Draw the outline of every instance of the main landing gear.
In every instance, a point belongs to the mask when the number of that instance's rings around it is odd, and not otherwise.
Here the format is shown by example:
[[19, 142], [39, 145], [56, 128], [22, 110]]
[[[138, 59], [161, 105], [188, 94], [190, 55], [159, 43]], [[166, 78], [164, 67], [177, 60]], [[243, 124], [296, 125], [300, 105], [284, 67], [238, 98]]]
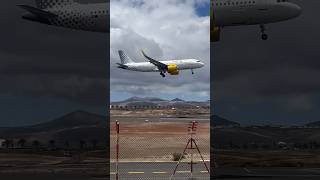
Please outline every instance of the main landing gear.
[[192, 70], [191, 68], [191, 73], [194, 74], [193, 68]]
[[163, 72], [160, 72], [160, 74], [164, 79], [165, 75]]
[[261, 34], [262, 32], [261, 37], [262, 40], [267, 40], [268, 39], [268, 35], [265, 33], [266, 29], [265, 25], [263, 24], [261, 24], [260, 26]]

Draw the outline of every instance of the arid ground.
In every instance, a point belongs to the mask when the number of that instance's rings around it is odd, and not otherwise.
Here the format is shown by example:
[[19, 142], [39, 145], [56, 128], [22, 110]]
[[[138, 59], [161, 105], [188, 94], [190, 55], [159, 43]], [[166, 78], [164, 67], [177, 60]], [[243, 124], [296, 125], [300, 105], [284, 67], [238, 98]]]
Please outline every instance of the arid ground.
[[[160, 162], [173, 161], [173, 154], [182, 154], [190, 136], [188, 128], [190, 126], [190, 122], [197, 119], [197, 117], [202, 118], [202, 121], [199, 121], [194, 135], [193, 135], [199, 148], [205, 160], [210, 160], [210, 127], [208, 110], [200, 109], [179, 110], [173, 109], [167, 110], [155, 110], [133, 111], [111, 111], [111, 118], [110, 153], [111, 161], [115, 160], [116, 135], [115, 120], [119, 121], [120, 125], [119, 143], [120, 147], [120, 155], [119, 157], [120, 161], [158, 161]], [[190, 156], [193, 152], [195, 160], [201, 160], [200, 156], [196, 149], [191, 150], [187, 150], [185, 156], [184, 160], [190, 160]]]

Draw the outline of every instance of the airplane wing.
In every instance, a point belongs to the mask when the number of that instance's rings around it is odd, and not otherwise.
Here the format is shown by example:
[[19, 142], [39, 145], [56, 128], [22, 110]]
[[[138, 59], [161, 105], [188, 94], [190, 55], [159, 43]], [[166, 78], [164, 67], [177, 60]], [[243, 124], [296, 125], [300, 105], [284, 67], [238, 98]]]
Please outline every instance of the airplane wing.
[[30, 13], [42, 18], [50, 18], [57, 17], [57, 15], [50, 12], [45, 11], [31, 6], [25, 5], [16, 5], [19, 7], [29, 12], [30, 12]]
[[159, 70], [162, 71], [166, 71], [168, 70], [168, 66], [167, 65], [156, 60], [152, 58], [151, 58], [145, 54], [143, 50], [141, 50], [142, 53], [145, 58], [149, 60], [149, 62], [153, 64], [158, 67]]

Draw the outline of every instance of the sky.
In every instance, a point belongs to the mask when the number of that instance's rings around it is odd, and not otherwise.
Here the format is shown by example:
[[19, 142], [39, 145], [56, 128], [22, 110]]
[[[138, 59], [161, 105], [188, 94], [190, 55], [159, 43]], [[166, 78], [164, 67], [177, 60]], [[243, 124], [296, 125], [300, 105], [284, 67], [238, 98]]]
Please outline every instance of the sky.
[[298, 18], [283, 22], [271, 24], [267, 25], [267, 32], [269, 36], [269, 41], [264, 41], [260, 40], [259, 26], [226, 27], [222, 30], [221, 41], [217, 43], [212, 43], [211, 46], [213, 72], [212, 82], [214, 109], [214, 113], [228, 119], [242, 123], [243, 125], [254, 124], [274, 124], [297, 125], [320, 120], [320, 55], [319, 51], [320, 43], [320, 22], [315, 18], [320, 16], [319, 11], [320, 2], [317, 0], [310, 0], [306, 1], [296, 1], [303, 9], [302, 15]]
[[[210, 27], [209, 8], [209, 0], [164, 0], [160, 1], [152, 0], [139, 0], [135, 1], [121, 0], [111, 1], [110, 41], [111, 101], [120, 101], [132, 96], [149, 97], [157, 97], [167, 99], [180, 98], [186, 100], [190, 100], [205, 101], [210, 99], [210, 52], [209, 33]], [[135, 72], [118, 69], [116, 63], [119, 62], [118, 50], [125, 50], [127, 55], [137, 62], [146, 61], [140, 54], [140, 49], [142, 49], [150, 56], [158, 60], [181, 59], [195, 58], [200, 60], [205, 63], [205, 67], [201, 69], [196, 69], [193, 76], [190, 71], [181, 71], [179, 76], [174, 76], [168, 75], [164, 79], [158, 73], [148, 72]]]
[[[20, 4], [25, 4], [34, 5], [33, 0], [12, 0], [2, 2], [0, 8], [0, 34], [1, 38], [0, 49], [0, 80], [1, 84], [0, 93], [0, 127], [7, 126], [15, 126], [28, 125], [48, 121], [76, 110], [85, 110], [91, 112], [102, 114], [106, 114], [106, 100], [108, 96], [107, 87], [107, 70], [108, 66], [109, 34], [79, 31], [44, 25], [27, 21], [21, 19], [21, 15], [26, 13], [15, 5]], [[89, 2], [105, 2], [105, 0], [92, 0]], [[81, 0], [82, 3], [87, 1]]]
[[[138, 95], [188, 99], [208, 99], [209, 83], [209, 55], [208, 50], [211, 45], [211, 81], [212, 99], [215, 114], [243, 124], [300, 124], [320, 120], [320, 78], [320, 52], [320, 22], [315, 18], [320, 16], [318, 9], [320, 5], [319, 0], [298, 1], [303, 9], [302, 15], [295, 19], [284, 22], [267, 25], [268, 41], [261, 41], [258, 26], [227, 27], [223, 29], [220, 42], [208, 45], [209, 29], [204, 6], [195, 6], [192, 0], [180, 1], [178, 8], [168, 5], [168, 1], [148, 1], [148, 9], [127, 7], [119, 1], [116, 7], [126, 7], [118, 10], [119, 18], [113, 23], [111, 33], [118, 33], [111, 41], [114, 46], [111, 52], [111, 59], [107, 56], [109, 48], [109, 34], [85, 32], [49, 26], [26, 21], [20, 18], [24, 11], [16, 7], [16, 4], [33, 4], [31, 0], [13, 0], [3, 2], [0, 8], [0, 34], [1, 38], [0, 49], [0, 83], [0, 127], [27, 125], [44, 122], [79, 109], [105, 114], [105, 107], [108, 94], [106, 90], [108, 87], [106, 69], [110, 68], [112, 75], [112, 84], [114, 99], [129, 97], [134, 93]], [[142, 61], [139, 51], [142, 47], [149, 56], [161, 59], [194, 57], [206, 62], [207, 66], [203, 69], [195, 71], [194, 75], [187, 71], [180, 76], [169, 76], [163, 80], [157, 73], [144, 73], [128, 72], [114, 67], [119, 60], [115, 51], [122, 47], [132, 58]], [[154, 8], [151, 3], [161, 3]], [[149, 14], [143, 16], [143, 11]]]

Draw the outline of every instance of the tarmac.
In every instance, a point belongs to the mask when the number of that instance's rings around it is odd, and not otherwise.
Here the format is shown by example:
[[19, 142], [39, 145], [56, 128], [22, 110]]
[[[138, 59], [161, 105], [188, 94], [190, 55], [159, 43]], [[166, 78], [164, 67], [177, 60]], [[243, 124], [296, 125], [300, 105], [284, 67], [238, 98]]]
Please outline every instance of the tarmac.
[[[184, 179], [188, 179], [192, 177], [199, 179], [210, 179], [210, 173], [206, 169], [203, 163], [199, 162], [193, 165], [193, 172], [191, 176], [190, 168], [191, 168], [190, 164], [185, 162], [179, 164], [175, 174], [174, 175], [174, 170], [178, 162], [128, 162], [126, 163], [119, 163], [119, 178], [122, 179], [158, 179], [160, 180], [165, 179], [169, 180], [172, 176], [172, 180]], [[111, 165], [111, 170], [110, 174], [111, 179], [115, 179], [116, 172], [114, 162]], [[210, 163], [206, 162], [209, 169]]]
[[[292, 180], [313, 180], [320, 179], [320, 168], [217, 168], [213, 171], [214, 175], [210, 177], [209, 175], [199, 163], [195, 167], [193, 177], [198, 180], [220, 179], [227, 180], [239, 179], [244, 180]], [[175, 163], [137, 163], [123, 163], [119, 164], [120, 169], [119, 174], [119, 180], [169, 180], [174, 170], [169, 168], [175, 168]], [[113, 168], [114, 164], [111, 167], [111, 175], [99, 176], [84, 176], [68, 175], [40, 174], [17, 174], [9, 175], [11, 174], [0, 175], [1, 180], [24, 180], [28, 179], [35, 180], [40, 180], [44, 179], [49, 180], [102, 180], [115, 179], [115, 169]], [[188, 171], [189, 165], [184, 163], [178, 170], [175, 176], [173, 176], [172, 180], [190, 180], [190, 171]]]

